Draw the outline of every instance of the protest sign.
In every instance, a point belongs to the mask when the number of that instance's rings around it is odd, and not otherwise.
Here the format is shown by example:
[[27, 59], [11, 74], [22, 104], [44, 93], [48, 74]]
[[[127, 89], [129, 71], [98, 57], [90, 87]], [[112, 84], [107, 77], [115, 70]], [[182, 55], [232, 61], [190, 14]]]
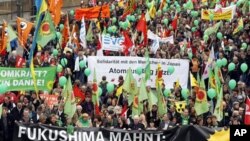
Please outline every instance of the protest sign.
[[46, 102], [48, 106], [52, 109], [55, 104], [58, 104], [58, 95], [54, 95], [53, 93], [53, 95], [49, 94], [40, 94], [40, 96], [39, 94], [40, 98], [45, 100], [45, 104]]
[[201, 15], [201, 19], [206, 20], [211, 20], [209, 15], [212, 14], [214, 14], [213, 20], [229, 20], [233, 19], [234, 15], [236, 12], [236, 5], [232, 5], [224, 8], [222, 8], [217, 5], [216, 6], [214, 9], [210, 9], [206, 10], [202, 9]]
[[122, 42], [124, 42], [124, 38], [122, 37], [117, 37], [119, 38], [109, 36], [107, 35], [102, 35], [102, 46], [103, 50], [115, 51], [119, 51], [120, 49], [122, 52], [123, 47]]
[[[137, 67], [142, 67], [143, 69], [143, 73], [145, 72], [146, 62], [145, 58], [141, 57], [121, 57], [116, 56], [112, 57], [102, 56], [91, 56], [89, 57], [88, 58], [88, 66], [91, 70], [93, 72], [95, 68], [98, 82], [100, 82], [102, 77], [102, 76], [106, 76], [108, 83], [115, 79], [114, 83], [118, 83], [118, 77], [121, 75], [125, 78], [127, 70], [131, 67], [133, 73], [136, 80], [139, 82], [144, 75], [144, 73], [140, 76], [134, 73]], [[157, 65], [160, 64], [162, 65], [163, 73], [163, 77], [166, 88], [173, 88], [173, 83], [179, 80], [180, 84], [183, 88], [187, 88], [188, 80], [189, 64], [189, 60], [175, 59], [158, 59], [152, 58], [150, 59], [151, 67], [151, 73], [149, 85], [150, 83], [151, 87], [155, 87], [155, 83], [156, 71]], [[171, 75], [168, 71], [168, 66], [171, 66], [170, 65], [174, 67], [175, 71]], [[92, 73], [89, 77], [89, 81], [93, 79], [93, 73]], [[139, 84], [141, 83], [136, 83]]]
[[148, 30], [148, 39], [155, 40], [159, 40], [159, 42], [163, 43], [167, 43], [168, 42], [172, 44], [174, 43], [174, 40], [173, 35], [169, 37], [166, 37], [162, 38], [152, 32], [153, 31]]
[[175, 127], [169, 126], [168, 130], [133, 130], [131, 131], [119, 129], [99, 128], [74, 128], [73, 134], [68, 134], [65, 127], [60, 127], [52, 126], [41, 124], [29, 124], [29, 125], [21, 123], [16, 123], [17, 125], [14, 130], [13, 141], [73, 141], [191, 141], [212, 141], [216, 140], [221, 141], [229, 141], [229, 131], [222, 128], [210, 128], [196, 125], [194, 126], [177, 126]]
[[[34, 82], [32, 76], [32, 72], [31, 74], [30, 68], [10, 68], [0, 67], [0, 84], [6, 85], [7, 87], [7, 91], [14, 91], [31, 90], [35, 90], [34, 86]], [[38, 90], [45, 90], [50, 91], [53, 87], [56, 71], [56, 67], [45, 67], [41, 68], [35, 68], [36, 79], [37, 85]]]

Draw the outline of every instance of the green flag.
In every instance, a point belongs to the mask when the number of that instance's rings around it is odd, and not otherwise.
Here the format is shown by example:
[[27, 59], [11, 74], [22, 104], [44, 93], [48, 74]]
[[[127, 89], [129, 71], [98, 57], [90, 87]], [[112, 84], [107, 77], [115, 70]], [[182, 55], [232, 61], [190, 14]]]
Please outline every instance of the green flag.
[[66, 95], [67, 96], [65, 102], [64, 111], [65, 115], [66, 113], [71, 119], [75, 113], [76, 109], [76, 104], [74, 94], [72, 88], [72, 84], [70, 76], [67, 81], [67, 83], [63, 91], [64, 95]]
[[219, 73], [219, 69], [221, 68], [215, 67], [214, 72], [215, 80], [216, 88], [216, 92], [218, 95], [221, 87], [221, 83], [218, 73]]
[[8, 33], [7, 37], [8, 35], [7, 48], [7, 52], [10, 52], [11, 50], [10, 42], [14, 40], [15, 39], [17, 39], [17, 37], [16, 33], [10, 25], [8, 25], [7, 28], [7, 35]]
[[167, 106], [165, 100], [165, 99], [162, 92], [162, 88], [160, 84], [158, 84], [157, 91], [157, 96], [158, 102], [157, 100], [158, 112], [160, 116], [163, 116], [166, 112], [167, 114]]
[[92, 42], [93, 40], [93, 31], [92, 26], [93, 22], [90, 22], [90, 24], [87, 32], [86, 39], [87, 41]]
[[210, 8], [213, 8], [215, 5], [217, 0], [211, 0], [210, 4]]
[[93, 85], [92, 92], [92, 101], [94, 104], [95, 106], [96, 104], [99, 105], [99, 101], [98, 90], [98, 85], [96, 75], [96, 69], [94, 68], [93, 78], [93, 82], [92, 87]]
[[1, 104], [0, 107], [0, 120], [2, 115], [3, 104]]
[[214, 114], [217, 118], [218, 121], [221, 121], [223, 118], [223, 93], [222, 86], [219, 91], [219, 94], [217, 96], [217, 102], [214, 110]]
[[137, 83], [133, 76], [131, 68], [130, 67], [127, 71], [127, 72], [123, 86], [124, 93], [125, 91], [128, 95], [128, 104], [131, 105], [135, 95], [137, 95], [138, 91]]
[[143, 102], [143, 101], [148, 99], [148, 97], [146, 87], [144, 77], [143, 79], [142, 77], [139, 91], [139, 95], [138, 98], [139, 102]]
[[238, 22], [238, 24], [236, 28], [234, 29], [233, 34], [235, 34], [242, 30], [244, 27], [243, 19], [241, 18]]
[[213, 88], [216, 89], [216, 84], [215, 77], [212, 70], [210, 68], [209, 70], [209, 88]]
[[148, 105], [150, 112], [152, 109], [152, 107], [153, 105], [157, 105], [157, 101], [158, 101], [156, 94], [154, 93], [150, 90], [151, 91], [147, 92], [148, 98]]
[[150, 62], [149, 57], [149, 53], [147, 49], [145, 53], [146, 61], [145, 74], [145, 81], [149, 80], [150, 79], [151, 71]]
[[148, 97], [146, 87], [144, 78], [143, 79], [142, 77], [141, 82], [139, 90], [138, 99], [139, 106], [138, 104], [139, 111], [140, 113], [143, 112], [144, 106], [143, 105], [143, 101], [148, 99]]
[[185, 4], [187, 5], [187, 9], [190, 10], [194, 9], [194, 6], [192, 0], [190, 0]]
[[205, 113], [209, 111], [208, 103], [207, 101], [207, 97], [205, 85], [205, 84], [203, 77], [200, 83], [200, 86], [197, 92], [196, 93], [196, 99], [194, 107], [197, 115], [200, 115]]
[[132, 117], [136, 116], [134, 115], [139, 115], [139, 108], [134, 106], [134, 103], [132, 106]]
[[107, 33], [107, 29], [105, 25], [103, 32], [102, 30], [102, 34], [106, 35]]
[[221, 21], [217, 23], [211, 27], [210, 27], [205, 30], [204, 35], [210, 36], [211, 34], [216, 33], [217, 33], [218, 30], [221, 24]]
[[55, 39], [56, 37], [56, 32], [51, 15], [49, 12], [46, 12], [44, 18], [42, 22], [39, 30], [38, 33], [36, 40], [37, 44], [41, 46], [41, 47], [45, 47], [50, 41]]
[[7, 30], [8, 36], [8, 40], [9, 42], [17, 38], [17, 37], [16, 33], [10, 25], [9, 24]]
[[148, 9], [145, 15], [146, 20], [147, 22], [151, 20]]

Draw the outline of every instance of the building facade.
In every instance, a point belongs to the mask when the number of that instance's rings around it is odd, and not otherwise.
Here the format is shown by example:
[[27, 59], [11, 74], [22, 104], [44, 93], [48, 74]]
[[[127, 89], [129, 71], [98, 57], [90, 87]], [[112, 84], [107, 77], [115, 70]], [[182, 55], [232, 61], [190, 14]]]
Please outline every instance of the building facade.
[[[35, 11], [35, 7], [34, 0], [0, 0], [0, 19], [1, 21], [4, 20], [8, 21], [10, 23], [15, 21], [16, 19], [16, 17], [23, 17], [27, 19], [28, 20], [34, 17]], [[87, 4], [88, 0], [63, 0], [63, 11], [66, 11], [80, 6], [81, 1], [82, 1]]]

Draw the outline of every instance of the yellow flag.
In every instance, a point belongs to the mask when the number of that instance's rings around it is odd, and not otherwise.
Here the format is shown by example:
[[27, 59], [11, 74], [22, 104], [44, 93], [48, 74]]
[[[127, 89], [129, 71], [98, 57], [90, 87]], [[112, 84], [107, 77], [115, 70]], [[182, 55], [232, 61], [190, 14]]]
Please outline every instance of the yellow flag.
[[48, 6], [45, 0], [42, 0], [41, 6], [39, 11], [39, 15], [44, 12], [48, 9]]
[[236, 33], [243, 29], [244, 25], [243, 24], [243, 19], [241, 18], [238, 22], [238, 24], [236, 28], [234, 29], [233, 34], [237, 34]]
[[153, 1], [151, 6], [149, 12], [150, 17], [154, 19], [156, 14], [155, 2]]
[[32, 57], [30, 64], [30, 68], [32, 76], [32, 77], [34, 84], [35, 91], [38, 97], [38, 93], [37, 82], [35, 71], [34, 66], [33, 59]]
[[179, 102], [175, 102], [176, 111], [179, 113], [183, 113], [184, 109], [186, 108], [187, 102], [185, 101], [177, 101]]
[[124, 8], [124, 4], [123, 0], [119, 1], [121, 2], [118, 2], [118, 6], [121, 8]]
[[193, 87], [198, 87], [198, 82], [197, 81], [191, 72], [190, 71], [190, 75], [191, 85]]
[[121, 86], [117, 88], [116, 92], [116, 96], [118, 96], [119, 97], [122, 93], [123, 86]]
[[175, 85], [176, 88], [179, 88], [180, 87], [180, 83], [178, 78]]

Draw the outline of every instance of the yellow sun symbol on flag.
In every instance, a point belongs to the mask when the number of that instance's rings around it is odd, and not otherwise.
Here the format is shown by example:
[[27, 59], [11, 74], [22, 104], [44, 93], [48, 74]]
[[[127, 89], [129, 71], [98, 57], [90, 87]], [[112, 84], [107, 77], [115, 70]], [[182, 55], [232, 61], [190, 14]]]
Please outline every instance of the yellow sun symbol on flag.
[[227, 130], [223, 129], [220, 131], [216, 131], [215, 129], [215, 133], [210, 135], [209, 139], [207, 140], [210, 141], [230, 141], [230, 133], [229, 135], [230, 131], [229, 129]]

